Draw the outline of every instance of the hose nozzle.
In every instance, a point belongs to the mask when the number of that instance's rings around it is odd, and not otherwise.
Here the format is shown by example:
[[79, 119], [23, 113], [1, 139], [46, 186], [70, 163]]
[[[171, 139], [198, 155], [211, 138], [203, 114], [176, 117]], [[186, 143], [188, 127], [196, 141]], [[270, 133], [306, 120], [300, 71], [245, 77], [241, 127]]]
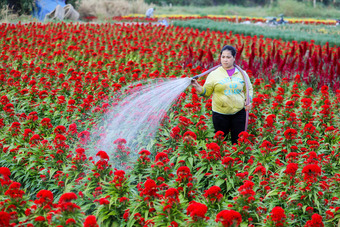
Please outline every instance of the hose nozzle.
[[193, 77], [192, 76], [191, 80], [199, 78], [199, 75], [197, 75]]

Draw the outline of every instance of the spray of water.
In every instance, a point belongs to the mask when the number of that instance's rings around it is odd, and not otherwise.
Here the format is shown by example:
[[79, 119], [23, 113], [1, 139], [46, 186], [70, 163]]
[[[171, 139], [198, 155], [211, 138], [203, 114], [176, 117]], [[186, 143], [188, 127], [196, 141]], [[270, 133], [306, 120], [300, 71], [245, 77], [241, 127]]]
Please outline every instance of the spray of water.
[[109, 155], [114, 167], [119, 168], [126, 166], [137, 160], [138, 152], [142, 149], [147, 149], [153, 139], [161, 121], [173, 103], [190, 84], [191, 78], [181, 78], [139, 86], [135, 86], [133, 89], [129, 90], [128, 94], [117, 103], [103, 121], [100, 127], [100, 136], [96, 143], [96, 151], [101, 150], [106, 151]]

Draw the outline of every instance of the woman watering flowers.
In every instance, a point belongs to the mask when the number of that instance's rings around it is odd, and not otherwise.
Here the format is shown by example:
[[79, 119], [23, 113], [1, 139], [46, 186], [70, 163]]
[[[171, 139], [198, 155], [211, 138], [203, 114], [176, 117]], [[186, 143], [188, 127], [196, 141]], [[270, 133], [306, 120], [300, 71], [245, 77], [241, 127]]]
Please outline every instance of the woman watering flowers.
[[[196, 79], [192, 80], [191, 84], [196, 90], [199, 95], [210, 97], [212, 93], [212, 118], [215, 132], [222, 131], [227, 138], [230, 130], [231, 134], [231, 138], [232, 144], [237, 143], [239, 133], [246, 130], [246, 111], [251, 110], [251, 101], [253, 94], [253, 89], [250, 81], [248, 75], [237, 66], [235, 65], [236, 49], [232, 46], [227, 45], [223, 47], [220, 53], [220, 58], [221, 66], [216, 69], [209, 74], [203, 87], [199, 85]], [[248, 88], [249, 94], [249, 104], [246, 104], [246, 87]]]

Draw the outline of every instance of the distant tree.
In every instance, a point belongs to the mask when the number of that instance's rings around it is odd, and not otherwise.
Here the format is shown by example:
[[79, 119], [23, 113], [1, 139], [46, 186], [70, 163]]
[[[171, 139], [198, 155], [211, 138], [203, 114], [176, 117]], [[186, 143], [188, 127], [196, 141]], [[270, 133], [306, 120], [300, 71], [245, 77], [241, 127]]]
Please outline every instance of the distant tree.
[[6, 5], [7, 5], [9, 9], [15, 13], [19, 14], [20, 15], [24, 14], [28, 14], [32, 12], [33, 0], [4, 0], [0, 5], [2, 7]]

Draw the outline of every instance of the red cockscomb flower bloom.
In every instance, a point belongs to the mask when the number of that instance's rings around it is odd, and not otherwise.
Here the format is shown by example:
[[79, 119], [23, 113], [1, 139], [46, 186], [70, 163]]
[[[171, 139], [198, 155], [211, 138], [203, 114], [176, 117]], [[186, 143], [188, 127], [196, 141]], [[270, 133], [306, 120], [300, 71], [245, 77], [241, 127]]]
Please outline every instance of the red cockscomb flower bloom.
[[242, 221], [242, 217], [240, 213], [236, 211], [232, 210], [223, 210], [217, 214], [215, 221], [217, 222], [221, 222], [224, 227], [228, 227], [239, 226]]
[[183, 141], [190, 141], [197, 140], [197, 137], [195, 133], [191, 131], [188, 131], [184, 133], [183, 137]]
[[295, 129], [290, 128], [288, 129], [284, 132], [285, 139], [286, 138], [288, 140], [290, 140], [296, 138], [297, 132]]
[[157, 154], [155, 158], [155, 162], [161, 161], [160, 162], [166, 163], [170, 161], [168, 158], [168, 154], [164, 153], [165, 152], [161, 152]]
[[317, 180], [317, 176], [321, 175], [321, 168], [316, 164], [308, 164], [310, 165], [306, 165], [303, 169], [302, 172], [304, 175], [304, 180], [307, 181], [316, 182]]
[[139, 154], [143, 156], [147, 156], [151, 154], [150, 151], [144, 149], [142, 150], [137, 154]]
[[125, 144], [126, 144], [126, 140], [122, 138], [119, 138], [117, 139], [112, 143], [120, 145]]
[[71, 192], [67, 193], [65, 193], [61, 196], [59, 200], [59, 204], [61, 203], [65, 203], [69, 202], [73, 200], [76, 200], [77, 199], [77, 195], [75, 193]]
[[285, 212], [283, 208], [276, 206], [278, 207], [274, 207], [271, 212], [270, 215], [271, 220], [277, 225], [275, 226], [279, 226], [286, 222], [285, 221], [286, 217]]
[[313, 214], [312, 216], [312, 220], [307, 221], [304, 227], [323, 227], [324, 225], [322, 219], [323, 219], [321, 215], [317, 214]]
[[53, 193], [51, 191], [47, 190], [41, 190], [37, 193], [36, 197], [39, 199], [34, 201], [35, 204], [40, 204], [42, 206], [48, 205], [52, 205], [53, 199]]
[[298, 168], [298, 164], [294, 163], [289, 163], [287, 166], [285, 171], [284, 172], [285, 174], [293, 176], [295, 175]]
[[218, 201], [222, 201], [220, 200], [224, 197], [223, 196], [220, 192], [221, 192], [221, 188], [217, 186], [213, 186], [211, 187], [207, 190], [205, 192], [204, 196], [208, 201], [213, 202]]
[[187, 210], [187, 215], [189, 215], [195, 221], [197, 221], [199, 219], [204, 219], [206, 218], [205, 215], [208, 209], [208, 207], [204, 204], [193, 201], [192, 202], [188, 207]]
[[105, 151], [97, 151], [99, 152], [95, 155], [98, 156], [102, 159], [107, 160], [109, 160], [109, 157]]
[[10, 214], [4, 211], [0, 211], [0, 225], [1, 227], [5, 227], [10, 226]]
[[97, 225], [96, 217], [94, 215], [90, 215], [85, 219], [84, 226], [85, 227], [99, 227], [98, 223]]
[[9, 175], [10, 177], [11, 173], [9, 169], [10, 168], [4, 167], [0, 167], [0, 176], [1, 174], [5, 181], [9, 180]]
[[235, 160], [232, 158], [228, 156], [227, 156], [223, 158], [222, 162], [223, 166], [224, 164], [226, 168], [227, 167], [231, 166], [232, 167], [234, 163]]
[[250, 181], [246, 180], [245, 180], [243, 185], [240, 186], [238, 190], [240, 194], [246, 197], [254, 196], [256, 194], [253, 190], [254, 183]]

